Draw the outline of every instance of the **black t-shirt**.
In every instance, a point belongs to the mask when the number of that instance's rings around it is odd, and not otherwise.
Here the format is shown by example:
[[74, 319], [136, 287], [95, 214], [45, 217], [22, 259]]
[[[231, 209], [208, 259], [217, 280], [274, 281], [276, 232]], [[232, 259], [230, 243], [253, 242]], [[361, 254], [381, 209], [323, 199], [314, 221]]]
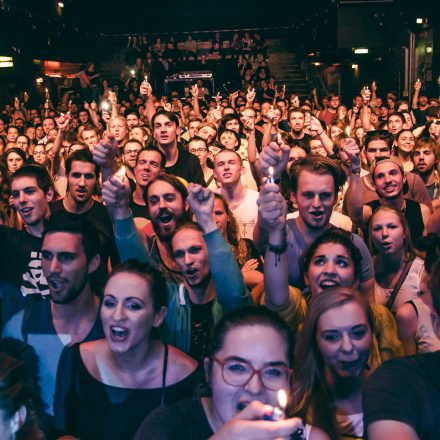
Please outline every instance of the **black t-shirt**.
[[288, 144], [292, 147], [295, 146], [299, 146], [305, 150], [309, 155], [310, 151], [309, 142], [311, 138], [310, 134], [304, 133], [302, 138], [298, 139], [294, 138], [290, 133], [287, 139]]
[[440, 440], [440, 351], [436, 352], [397, 359], [385, 363], [375, 371], [366, 384], [363, 398], [364, 420], [365, 433], [368, 426], [374, 422], [382, 420], [390, 420], [402, 422], [412, 427], [417, 433], [421, 440]]
[[166, 173], [175, 175], [184, 179], [188, 182], [191, 182], [206, 186], [203, 175], [203, 172], [198, 159], [196, 156], [190, 153], [179, 146], [179, 151], [178, 158], [176, 162], [173, 166], [165, 168]]
[[62, 211], [72, 216], [81, 216], [87, 219], [97, 229], [99, 238], [100, 246], [99, 252], [101, 259], [100, 268], [92, 275], [91, 279], [92, 285], [95, 291], [99, 291], [105, 282], [108, 271], [107, 266], [109, 257], [113, 267], [119, 263], [119, 257], [114, 238], [113, 227], [111, 220], [104, 205], [95, 201], [94, 202], [90, 210], [81, 214], [70, 213], [64, 208], [63, 200], [59, 200], [50, 204], [51, 213]]
[[211, 437], [214, 433], [206, 417], [201, 401], [198, 399], [186, 399], [174, 404], [160, 407], [153, 411], [145, 420], [136, 434], [133, 440], [175, 440], [179, 439], [192, 440], [205, 440]]
[[33, 236], [25, 230], [17, 230], [0, 225], [0, 281], [8, 283], [19, 288], [26, 302], [33, 302], [50, 293], [48, 287], [47, 281], [43, 274], [41, 267], [41, 254], [42, 238]]
[[191, 303], [191, 338], [189, 355], [198, 361], [202, 361], [207, 354], [208, 350], [208, 346], [214, 325], [212, 310], [213, 301], [203, 304], [197, 304]]

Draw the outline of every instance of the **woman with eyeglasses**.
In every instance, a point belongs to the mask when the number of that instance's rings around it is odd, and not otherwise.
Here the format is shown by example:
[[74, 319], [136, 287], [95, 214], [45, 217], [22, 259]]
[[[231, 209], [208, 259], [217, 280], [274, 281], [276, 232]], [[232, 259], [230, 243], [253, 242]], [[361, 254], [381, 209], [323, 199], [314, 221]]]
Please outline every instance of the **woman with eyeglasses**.
[[317, 440], [329, 439], [327, 435], [320, 430], [303, 424], [300, 418], [286, 418], [276, 421], [266, 420], [275, 414], [274, 407], [279, 407], [278, 394], [279, 390], [284, 390], [289, 397], [292, 377], [292, 363], [293, 343], [290, 330], [284, 321], [266, 308], [249, 306], [237, 310], [223, 317], [216, 326], [212, 336], [210, 356], [205, 359], [205, 375], [211, 391], [208, 395], [192, 400], [186, 400], [156, 410], [148, 416], [135, 436], [135, 440], [148, 439], [160, 440], [165, 439], [210, 439], [214, 440], [229, 439], [272, 439], [283, 438]]

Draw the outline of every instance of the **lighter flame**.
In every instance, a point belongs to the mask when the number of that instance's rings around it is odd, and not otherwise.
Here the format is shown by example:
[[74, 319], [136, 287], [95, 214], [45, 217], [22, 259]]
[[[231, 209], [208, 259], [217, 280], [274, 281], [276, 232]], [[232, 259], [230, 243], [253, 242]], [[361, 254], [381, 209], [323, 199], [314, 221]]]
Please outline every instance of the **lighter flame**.
[[274, 172], [274, 170], [272, 166], [269, 166], [268, 173], [269, 171], [269, 177], [272, 178], [273, 178]]
[[281, 144], [282, 142], [282, 137], [280, 132], [278, 132], [277, 136], [277, 140], [278, 144]]
[[350, 136], [350, 128], [351, 127], [347, 126], [345, 131], [346, 131], [347, 136]]
[[283, 411], [286, 407], [287, 403], [287, 394], [284, 389], [280, 389], [278, 392], [277, 396], [278, 398], [279, 406]]
[[145, 74], [144, 77], [145, 82], [148, 82], [148, 75]]

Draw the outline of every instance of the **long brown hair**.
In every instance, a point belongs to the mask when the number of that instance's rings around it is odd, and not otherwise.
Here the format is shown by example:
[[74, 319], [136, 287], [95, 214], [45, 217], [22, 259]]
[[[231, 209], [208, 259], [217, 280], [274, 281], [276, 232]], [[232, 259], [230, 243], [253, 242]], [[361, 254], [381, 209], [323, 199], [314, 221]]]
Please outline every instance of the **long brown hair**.
[[335, 409], [332, 395], [325, 378], [325, 365], [317, 343], [317, 328], [320, 317], [329, 310], [340, 307], [351, 302], [358, 303], [365, 312], [370, 327], [373, 332], [373, 320], [369, 305], [360, 292], [355, 289], [347, 287], [336, 287], [327, 290], [323, 293], [313, 298], [295, 347], [294, 364], [293, 401], [287, 413], [297, 415], [305, 419], [307, 423], [322, 429], [333, 439], [337, 438], [336, 430]]

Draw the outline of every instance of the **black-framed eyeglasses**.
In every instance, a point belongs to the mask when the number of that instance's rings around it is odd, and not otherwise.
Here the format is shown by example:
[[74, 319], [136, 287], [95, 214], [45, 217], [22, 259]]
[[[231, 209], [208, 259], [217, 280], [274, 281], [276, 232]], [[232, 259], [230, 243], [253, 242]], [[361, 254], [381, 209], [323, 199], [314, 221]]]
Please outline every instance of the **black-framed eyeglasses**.
[[267, 389], [273, 391], [277, 391], [282, 388], [284, 388], [292, 373], [292, 369], [283, 364], [269, 365], [259, 369], [254, 368], [249, 362], [233, 359], [221, 360], [213, 356], [214, 361], [221, 365], [222, 369], [222, 375], [224, 382], [232, 386], [246, 386], [256, 374], [257, 374], [261, 384]]
[[188, 151], [193, 154], [206, 152], [207, 150], [206, 148], [200, 147], [202, 148], [193, 149], [189, 149]]

